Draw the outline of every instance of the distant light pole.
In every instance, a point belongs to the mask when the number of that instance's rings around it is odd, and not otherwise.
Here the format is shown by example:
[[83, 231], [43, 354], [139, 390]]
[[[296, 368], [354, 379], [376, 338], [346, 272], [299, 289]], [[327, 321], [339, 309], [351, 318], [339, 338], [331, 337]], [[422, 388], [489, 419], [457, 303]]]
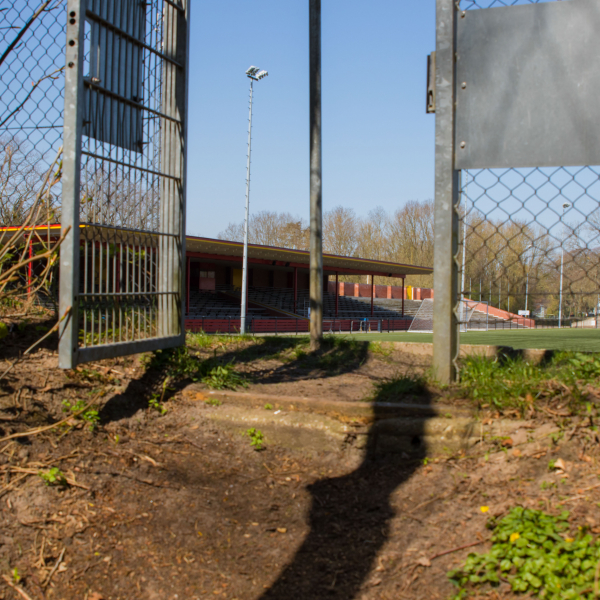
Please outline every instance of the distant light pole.
[[250, 184], [251, 146], [252, 116], [253, 100], [253, 83], [267, 76], [268, 72], [264, 70], [259, 70], [256, 66], [252, 66], [245, 72], [250, 80], [249, 130], [248, 139], [247, 173], [245, 218], [244, 229], [243, 264], [241, 303], [241, 314], [240, 333], [246, 333], [246, 318], [247, 296], [247, 268], [248, 246], [249, 208]]
[[[526, 283], [525, 306], [525, 311], [527, 314], [528, 300], [528, 291], [529, 275], [531, 266], [530, 262], [528, 270], [527, 268]], [[526, 251], [533, 247], [533, 244], [528, 245], [525, 250]], [[529, 316], [528, 314], [525, 316]]]
[[462, 195], [464, 200], [463, 234], [462, 260], [461, 287], [461, 321], [466, 322], [466, 306], [464, 293], [465, 287], [466, 250], [466, 237], [467, 215], [467, 201], [468, 197], [467, 193], [468, 185], [468, 173], [466, 173], [465, 189]]
[[[561, 328], [562, 320], [562, 303], [563, 281], [563, 275], [564, 253], [564, 222], [562, 225], [561, 256], [560, 280], [559, 301], [559, 308], [558, 327]], [[564, 217], [565, 210], [571, 206], [571, 204], [566, 202], [562, 204], [563, 210], [563, 219]]]

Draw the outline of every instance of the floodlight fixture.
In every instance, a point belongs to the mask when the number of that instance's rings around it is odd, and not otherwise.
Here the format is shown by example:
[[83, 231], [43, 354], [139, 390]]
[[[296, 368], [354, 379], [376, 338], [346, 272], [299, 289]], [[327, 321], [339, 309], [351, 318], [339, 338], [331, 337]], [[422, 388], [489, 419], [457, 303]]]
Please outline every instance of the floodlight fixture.
[[256, 76], [258, 80], [260, 80], [267, 76], [268, 76], [268, 72], [265, 70], [261, 70]]
[[259, 68], [254, 66], [250, 66], [246, 72], [246, 74], [249, 76], [254, 76], [259, 70]]

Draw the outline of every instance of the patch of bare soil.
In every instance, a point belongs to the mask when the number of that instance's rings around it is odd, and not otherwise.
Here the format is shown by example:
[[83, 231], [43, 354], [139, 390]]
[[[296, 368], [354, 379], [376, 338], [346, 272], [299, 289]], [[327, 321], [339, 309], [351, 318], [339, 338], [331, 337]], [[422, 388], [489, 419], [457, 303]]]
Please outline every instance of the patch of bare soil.
[[[148, 406], [149, 398], [160, 389], [160, 375], [146, 371], [138, 357], [101, 362], [68, 373], [57, 370], [54, 349], [48, 346], [17, 365], [2, 385], [0, 404], [0, 599], [161, 600], [218, 598], [260, 600], [449, 598], [453, 590], [445, 575], [472, 551], [485, 551], [489, 534], [484, 525], [490, 514], [500, 515], [516, 503], [555, 512], [569, 508], [573, 522], [599, 532], [598, 440], [589, 419], [565, 416], [529, 422], [514, 435], [489, 437], [466, 453], [427, 460], [421, 447], [410, 455], [380, 455], [372, 443], [360, 452], [349, 447], [333, 452], [295, 452], [267, 444], [262, 451], [253, 450], [249, 436], [224, 432], [207, 417], [213, 407], [184, 397], [180, 388], [165, 403], [166, 415]], [[97, 398], [99, 424], [73, 416], [64, 424], [63, 399], [72, 404]], [[5, 339], [1, 350], [4, 366], [27, 341], [27, 333]], [[487, 598], [511, 598], [508, 590], [499, 587]], [[48, 485], [44, 480], [52, 468], [61, 481]], [[561, 435], [529, 436], [542, 428]], [[561, 458], [560, 469], [549, 470], [550, 460]], [[491, 427], [499, 415], [485, 415], [486, 426]], [[289, 362], [273, 360], [283, 369], [292, 369]], [[319, 371], [318, 381], [327, 381], [327, 374]], [[36, 435], [22, 435], [36, 428]]]
[[[300, 352], [294, 353], [296, 338], [271, 338], [271, 343], [280, 345], [257, 347], [251, 342], [238, 343], [233, 350], [229, 347], [218, 348], [216, 354], [225, 360], [235, 360], [236, 369], [248, 379], [248, 392], [286, 396], [305, 396], [317, 399], [331, 399], [351, 401], [369, 400], [373, 395], [375, 383], [406, 375], [417, 377], [423, 375], [431, 365], [431, 357], [405, 353], [376, 344], [374, 353], [368, 342], [350, 340], [347, 346], [343, 344], [325, 350], [321, 359], [315, 359], [304, 353], [305, 348], [300, 347]], [[209, 358], [215, 355], [215, 349], [193, 349], [201, 358]], [[418, 401], [417, 397], [406, 401]]]

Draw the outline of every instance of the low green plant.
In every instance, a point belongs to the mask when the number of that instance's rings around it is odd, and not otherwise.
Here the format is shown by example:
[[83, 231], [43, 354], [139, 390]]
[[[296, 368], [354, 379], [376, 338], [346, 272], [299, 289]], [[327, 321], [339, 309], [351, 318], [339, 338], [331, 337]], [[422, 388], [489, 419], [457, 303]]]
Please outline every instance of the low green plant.
[[552, 488], [556, 488], [557, 486], [556, 482], [544, 481], [542, 481], [540, 485], [540, 486], [542, 490], [546, 490]]
[[38, 473], [46, 485], [51, 486], [55, 486], [66, 487], [68, 484], [67, 480], [64, 474], [57, 467], [53, 467], [46, 471], [41, 471]]
[[17, 567], [14, 567], [11, 572], [11, 574], [12, 580], [14, 584], [19, 584], [21, 580], [21, 576], [20, 575]]
[[206, 399], [205, 403], [210, 406], [220, 406], [222, 405], [222, 401], [216, 398], [211, 398], [207, 400]]
[[89, 408], [83, 412], [79, 412], [86, 407], [86, 401], [79, 399], [74, 404], [65, 399], [62, 403], [63, 407], [63, 412], [72, 414], [77, 419], [86, 422], [90, 431], [94, 430], [100, 421], [99, 413], [96, 408]]
[[232, 362], [224, 365], [217, 365], [209, 368], [205, 374], [201, 376], [201, 381], [206, 384], [209, 388], [216, 389], [222, 389], [226, 388], [233, 389], [240, 386], [247, 387], [247, 383], [241, 375], [235, 371]]
[[168, 410], [161, 402], [161, 394], [155, 392], [150, 398], [148, 402], [149, 408], [150, 408], [158, 412], [162, 416], [166, 414]]
[[251, 442], [251, 446], [257, 451], [263, 450], [264, 446], [264, 437], [263, 433], [259, 430], [255, 428], [250, 428], [244, 433], [250, 438]]
[[487, 527], [493, 530], [491, 551], [481, 554], [471, 553], [461, 568], [449, 572], [448, 577], [460, 588], [454, 599], [462, 599], [480, 590], [482, 586], [498, 587], [501, 580], [508, 582], [514, 592], [548, 600], [573, 600], [577, 599], [592, 600], [595, 596], [595, 575], [600, 556], [600, 542], [587, 533], [585, 528], [580, 528], [576, 534], [569, 536], [568, 511], [555, 516], [539, 511], [515, 507], [500, 521], [491, 518]]
[[264, 408], [266, 409], [264, 410], [273, 410], [273, 405], [269, 403], [265, 404]]

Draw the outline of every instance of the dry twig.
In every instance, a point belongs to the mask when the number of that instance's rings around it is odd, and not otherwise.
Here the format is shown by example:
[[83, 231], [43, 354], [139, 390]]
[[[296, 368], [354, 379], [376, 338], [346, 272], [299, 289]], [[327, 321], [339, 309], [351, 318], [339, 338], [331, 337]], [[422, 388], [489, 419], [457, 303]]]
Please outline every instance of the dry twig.
[[2, 577], [8, 585], [18, 593], [25, 600], [32, 600], [32, 598], [19, 586], [15, 583], [13, 583], [9, 577], [5, 575], [2, 575]]

